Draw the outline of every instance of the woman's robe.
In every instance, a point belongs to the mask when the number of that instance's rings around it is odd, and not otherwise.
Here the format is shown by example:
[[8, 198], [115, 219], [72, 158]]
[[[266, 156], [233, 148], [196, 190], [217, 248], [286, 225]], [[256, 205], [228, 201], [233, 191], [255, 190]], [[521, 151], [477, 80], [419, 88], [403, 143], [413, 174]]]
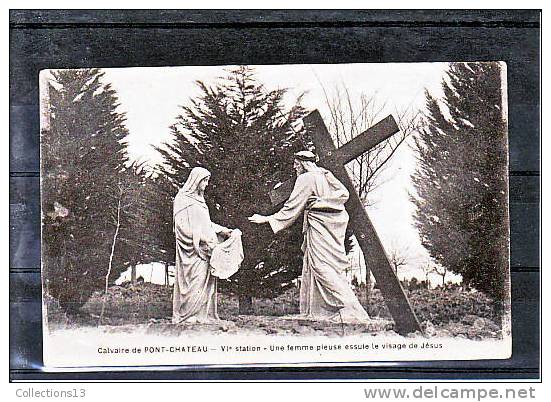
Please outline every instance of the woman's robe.
[[217, 234], [227, 229], [212, 222], [206, 204], [190, 198], [174, 215], [174, 227], [176, 238], [176, 260], [175, 279], [173, 295], [173, 323], [188, 322], [206, 322], [219, 319], [217, 311], [217, 279], [211, 274], [209, 261], [211, 251], [218, 242]]
[[349, 194], [345, 187], [329, 171], [320, 168], [319, 170], [306, 172], [298, 176], [292, 193], [280, 211], [268, 217], [268, 221], [274, 233], [290, 226], [304, 212], [303, 230], [304, 240], [302, 247], [304, 254], [300, 293], [300, 313], [308, 318], [353, 322], [369, 322], [369, 317], [349, 285], [344, 273], [349, 264], [344, 245], [346, 228], [349, 218], [344, 206]]

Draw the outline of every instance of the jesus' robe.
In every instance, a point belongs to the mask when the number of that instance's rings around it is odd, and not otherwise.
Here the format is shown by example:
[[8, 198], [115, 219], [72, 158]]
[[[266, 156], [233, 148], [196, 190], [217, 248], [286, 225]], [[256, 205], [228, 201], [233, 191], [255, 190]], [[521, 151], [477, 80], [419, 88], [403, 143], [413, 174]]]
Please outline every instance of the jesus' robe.
[[314, 319], [353, 322], [368, 322], [369, 317], [349, 285], [344, 272], [349, 264], [344, 246], [346, 229], [349, 218], [344, 206], [349, 196], [347, 189], [327, 170], [319, 168], [319, 170], [305, 172], [298, 176], [292, 193], [280, 211], [268, 217], [268, 221], [274, 233], [286, 228], [293, 224], [304, 211], [303, 226], [304, 241], [301, 248], [304, 254], [300, 291], [300, 313], [307, 318]]

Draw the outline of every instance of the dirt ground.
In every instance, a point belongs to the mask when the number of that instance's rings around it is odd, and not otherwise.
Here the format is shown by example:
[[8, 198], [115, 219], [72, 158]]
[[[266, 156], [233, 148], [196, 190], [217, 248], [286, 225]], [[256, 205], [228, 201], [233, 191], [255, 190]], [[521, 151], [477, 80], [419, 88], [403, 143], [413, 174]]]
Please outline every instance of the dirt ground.
[[[207, 324], [172, 324], [170, 319], [172, 311], [172, 288], [146, 283], [136, 285], [112, 286], [106, 296], [103, 292], [96, 292], [83, 307], [80, 316], [68, 317], [58, 308], [53, 300], [47, 302], [50, 329], [73, 327], [103, 327], [106, 332], [131, 332], [143, 328], [146, 332], [175, 335], [205, 331], [233, 334], [304, 335], [344, 336], [364, 333], [377, 334], [394, 334], [394, 324], [388, 313], [380, 295], [374, 294], [370, 303], [366, 307], [373, 321], [367, 324], [355, 324], [313, 321], [297, 318], [298, 310], [298, 294], [295, 288], [273, 299], [254, 299], [254, 315], [239, 315], [238, 310], [237, 297], [218, 294], [218, 310], [222, 322]], [[449, 304], [456, 309], [448, 311], [450, 307], [442, 308], [437, 299], [444, 296], [430, 294], [428, 299], [435, 299], [434, 303], [427, 301], [427, 297], [413, 294], [409, 298], [424, 330], [423, 336], [436, 337], [452, 337], [472, 339], [501, 339], [503, 334], [500, 326], [492, 316], [487, 307], [487, 301], [476, 297], [465, 300], [472, 302], [470, 307], [463, 299]], [[454, 298], [454, 295], [446, 294], [447, 299]], [[100, 312], [105, 302], [103, 317]], [[410, 334], [410, 336], [420, 336], [423, 334]]]

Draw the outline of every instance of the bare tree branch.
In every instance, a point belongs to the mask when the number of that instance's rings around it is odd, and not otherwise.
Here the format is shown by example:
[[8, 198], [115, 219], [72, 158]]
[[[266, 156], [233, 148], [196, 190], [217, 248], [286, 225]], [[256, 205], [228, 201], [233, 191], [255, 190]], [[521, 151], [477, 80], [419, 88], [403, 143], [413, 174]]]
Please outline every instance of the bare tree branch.
[[394, 268], [396, 275], [400, 267], [408, 265], [411, 261], [411, 252], [408, 246], [404, 246], [393, 243], [389, 252], [388, 257], [389, 261]]
[[[383, 117], [382, 113], [387, 107], [386, 102], [378, 102], [376, 94], [361, 94], [357, 101], [348, 87], [342, 83], [336, 86], [331, 95], [316, 75], [323, 92], [325, 101], [329, 111], [329, 129], [335, 142], [338, 147], [346, 143], [372, 126]], [[388, 167], [388, 163], [395, 154], [397, 150], [417, 128], [419, 124], [418, 112], [414, 113], [410, 106], [403, 111], [395, 110], [394, 114], [400, 129], [398, 133], [373, 148], [348, 164], [347, 168], [354, 183], [359, 196], [365, 206], [371, 206], [376, 202], [369, 197], [377, 187], [384, 183], [381, 179], [381, 173]]]

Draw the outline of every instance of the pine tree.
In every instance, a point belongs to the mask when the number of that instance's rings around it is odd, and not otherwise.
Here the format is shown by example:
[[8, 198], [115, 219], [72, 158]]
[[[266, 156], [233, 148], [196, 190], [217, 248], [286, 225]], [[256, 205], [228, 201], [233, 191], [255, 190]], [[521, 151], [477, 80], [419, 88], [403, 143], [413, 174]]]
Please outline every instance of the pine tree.
[[301, 251], [302, 233], [298, 224], [291, 230], [274, 237], [267, 225], [252, 225], [246, 218], [254, 213], [272, 213], [268, 194], [272, 187], [292, 176], [293, 153], [304, 147], [302, 130], [297, 124], [305, 113], [298, 100], [290, 109], [284, 110], [283, 99], [287, 90], [267, 90], [255, 79], [253, 69], [246, 67], [239, 67], [227, 72], [227, 76], [211, 87], [202, 82], [197, 82], [202, 95], [190, 100], [189, 106], [182, 107], [182, 112], [171, 127], [173, 141], [160, 150], [165, 160], [164, 172], [176, 190], [184, 183], [192, 167], [203, 166], [210, 170], [212, 175], [206, 197], [213, 221], [231, 228], [240, 228], [243, 233], [243, 245], [245, 250], [245, 259], [239, 272], [228, 281], [220, 283], [221, 288], [239, 294], [241, 313], [252, 313], [252, 296], [268, 296], [277, 294], [290, 287], [301, 271]]
[[46, 289], [69, 311], [76, 312], [94, 290], [102, 288], [116, 231], [116, 224], [113, 220], [113, 198], [117, 197], [121, 179], [120, 173], [127, 161], [125, 139], [128, 133], [125, 124], [125, 116], [118, 111], [118, 101], [116, 93], [110, 84], [103, 84], [104, 73], [97, 69], [53, 71], [49, 84], [49, 125], [43, 129], [41, 141], [42, 163], [43, 259]]
[[497, 301], [502, 301], [506, 294], [506, 280], [508, 272], [507, 156], [506, 123], [504, 119], [501, 85], [501, 69], [499, 63], [452, 63], [442, 84], [444, 92], [443, 106], [427, 92], [426, 96], [427, 104], [426, 128], [421, 131], [415, 142], [415, 148], [418, 154], [418, 168], [412, 178], [417, 194], [413, 199], [417, 208], [416, 221], [423, 243], [436, 263], [449, 270], [461, 275], [465, 284], [485, 292]]
[[118, 234], [118, 240], [114, 254], [116, 265], [126, 269], [130, 266], [134, 266], [138, 264], [146, 264], [151, 262], [162, 261], [159, 256], [157, 247], [158, 243], [153, 236], [155, 231], [151, 224], [151, 216], [155, 214], [154, 203], [159, 196], [157, 189], [153, 188], [152, 181], [148, 176], [146, 165], [134, 162], [120, 172], [120, 180], [117, 186], [117, 192], [108, 196], [111, 200], [111, 211], [113, 222], [117, 222], [117, 214], [120, 200], [120, 230]]
[[129, 226], [128, 241], [130, 247], [127, 260], [132, 262], [132, 265], [139, 264], [145, 264], [153, 262], [161, 262], [167, 264], [173, 264], [175, 259], [174, 236], [172, 214], [172, 204], [175, 194], [175, 189], [166, 177], [155, 172], [139, 167], [134, 177], [138, 181], [139, 191], [134, 193], [135, 199], [132, 215], [135, 216], [135, 224]]

